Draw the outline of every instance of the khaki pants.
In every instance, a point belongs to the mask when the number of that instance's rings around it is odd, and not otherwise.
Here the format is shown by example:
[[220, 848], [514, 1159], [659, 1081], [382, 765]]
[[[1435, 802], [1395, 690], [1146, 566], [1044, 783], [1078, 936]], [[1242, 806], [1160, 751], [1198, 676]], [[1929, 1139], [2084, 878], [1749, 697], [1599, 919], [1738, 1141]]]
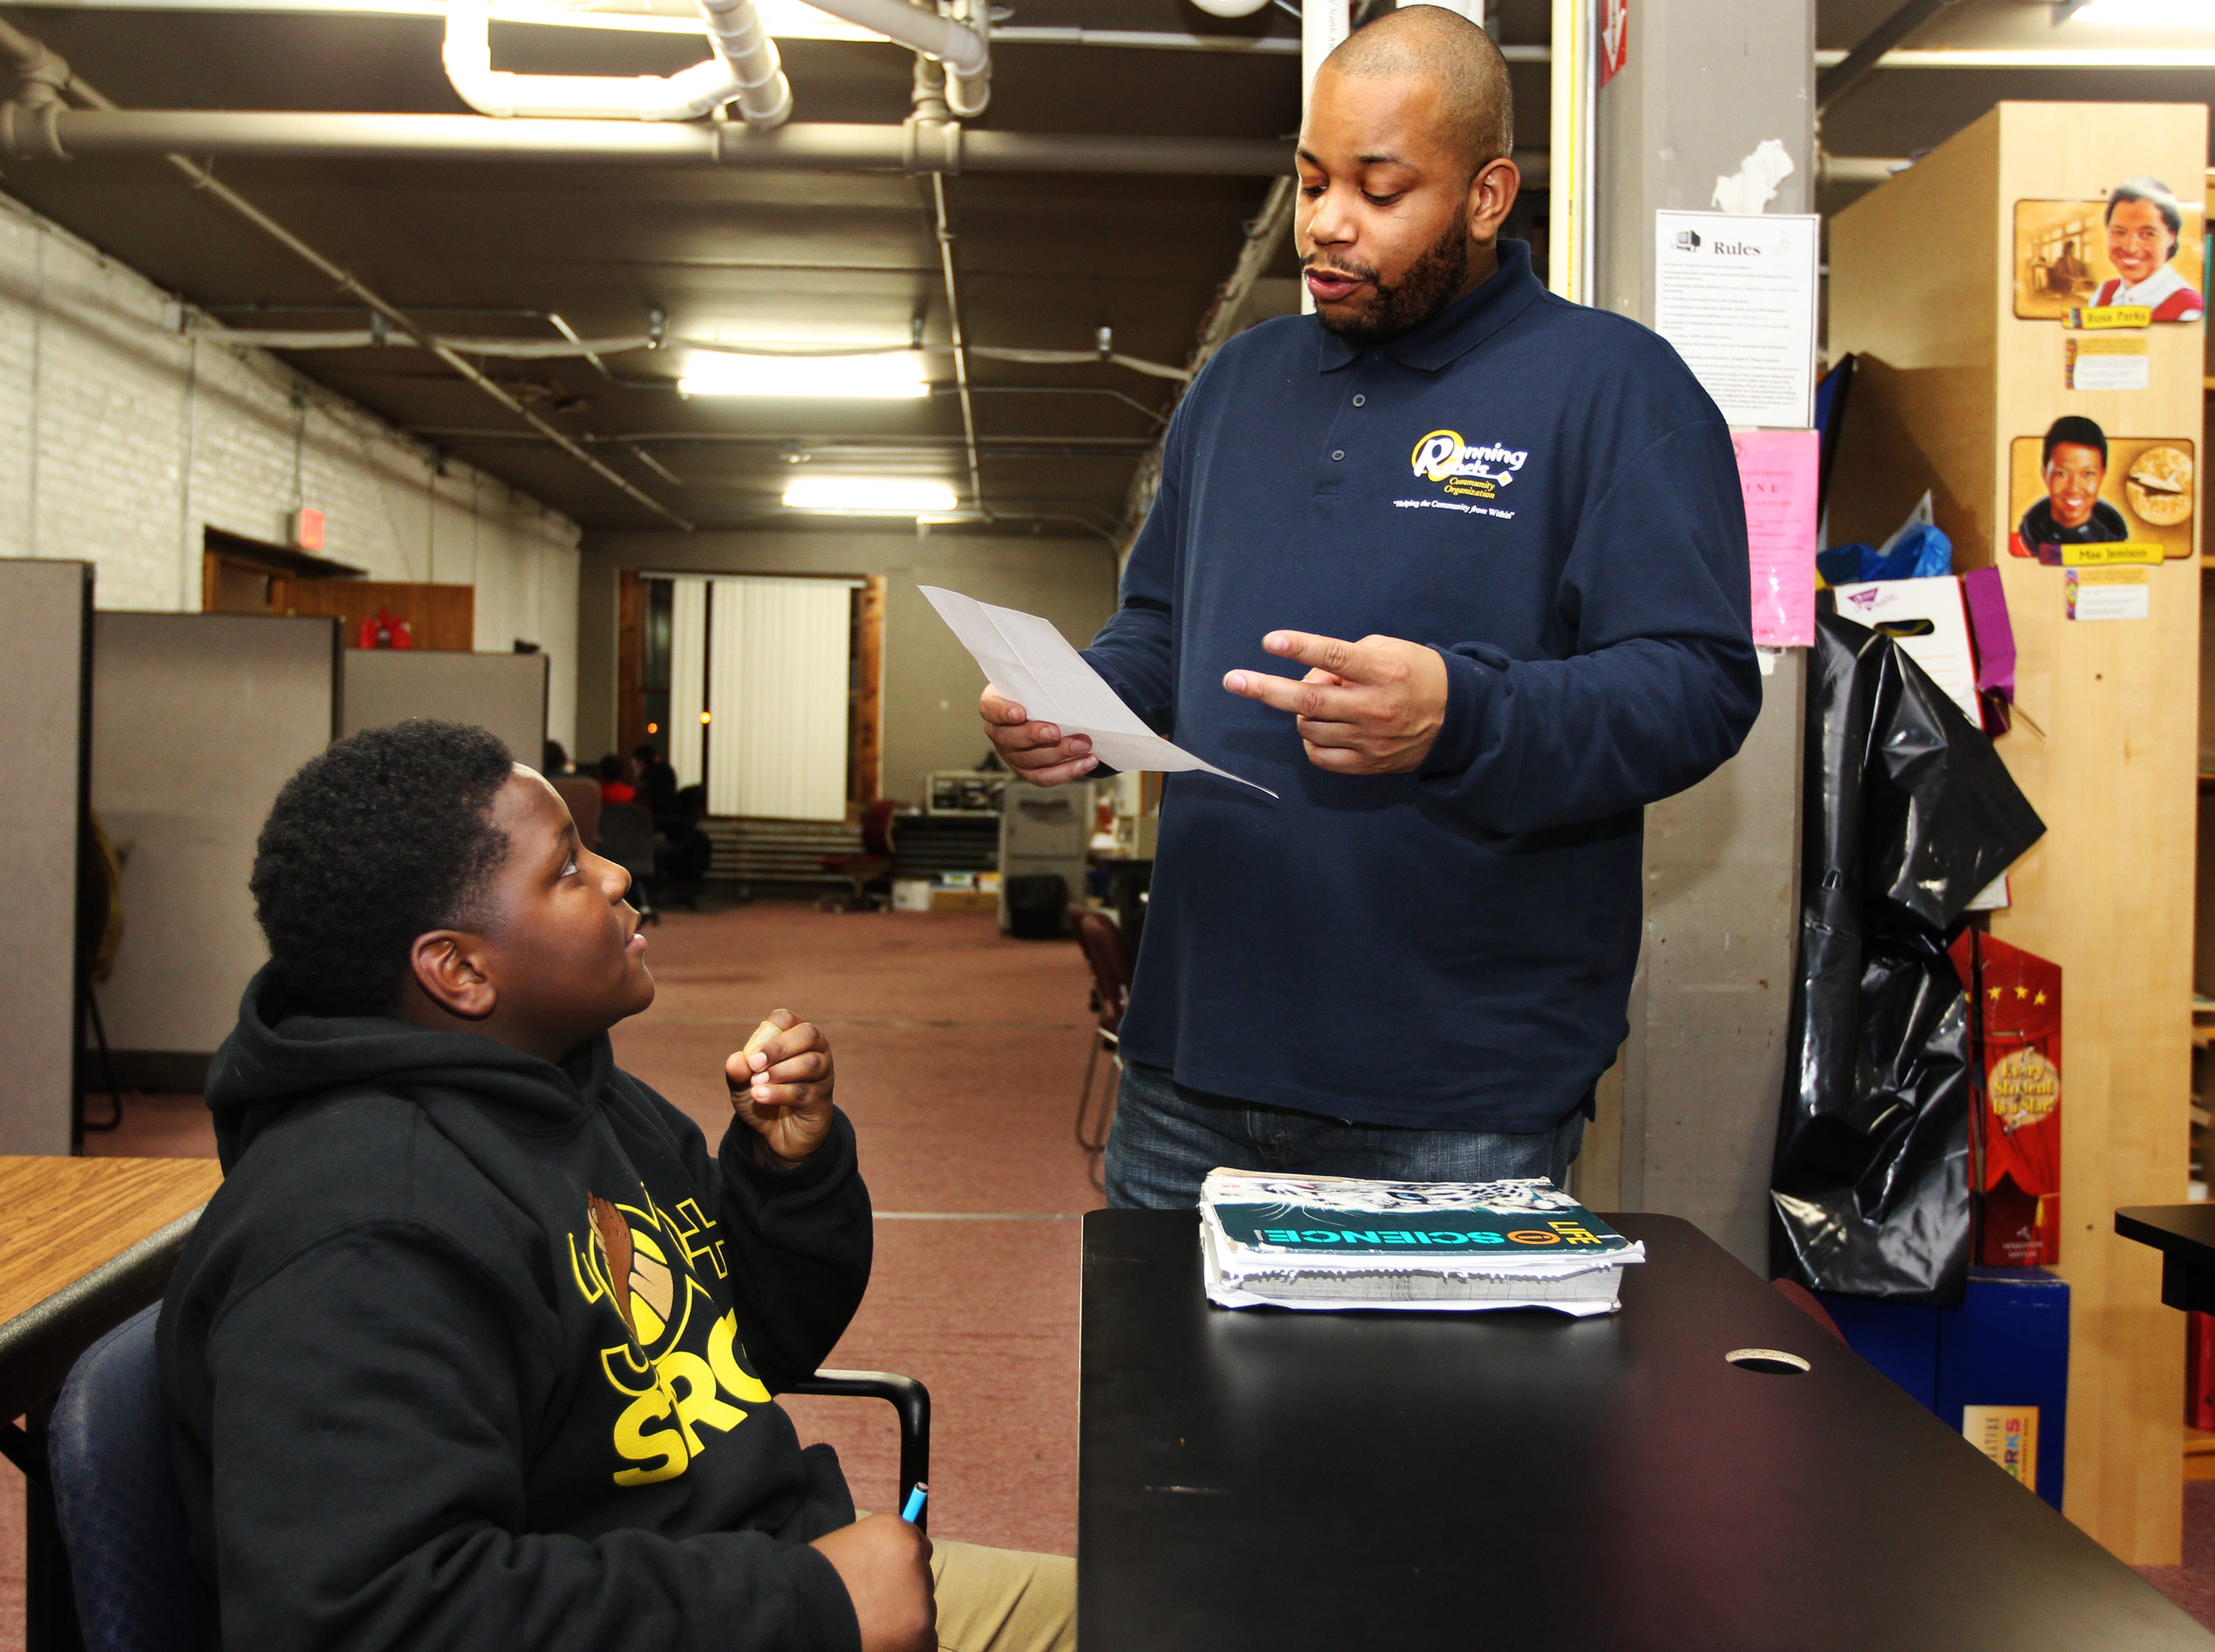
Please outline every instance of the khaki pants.
[[[942, 1652], [1075, 1652], [1076, 1572], [1073, 1558], [983, 1546], [934, 1538], [931, 1564], [936, 1612], [936, 1632]], [[856, 1510], [856, 1519], [868, 1519], [868, 1510]]]
[[931, 1565], [935, 1582], [938, 1641], [942, 1652], [1075, 1652], [1076, 1563], [1069, 1557], [991, 1548], [936, 1538]]

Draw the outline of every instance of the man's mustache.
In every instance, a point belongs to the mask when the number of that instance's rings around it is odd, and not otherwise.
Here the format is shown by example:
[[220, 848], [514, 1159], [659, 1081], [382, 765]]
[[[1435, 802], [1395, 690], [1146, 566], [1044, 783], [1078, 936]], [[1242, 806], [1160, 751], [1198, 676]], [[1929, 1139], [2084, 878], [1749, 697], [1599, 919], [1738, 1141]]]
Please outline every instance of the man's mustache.
[[1302, 261], [1302, 272], [1315, 273], [1324, 277], [1374, 283], [1381, 288], [1383, 285], [1379, 273], [1375, 267], [1359, 264], [1343, 265], [1322, 261], [1315, 255], [1310, 255]]

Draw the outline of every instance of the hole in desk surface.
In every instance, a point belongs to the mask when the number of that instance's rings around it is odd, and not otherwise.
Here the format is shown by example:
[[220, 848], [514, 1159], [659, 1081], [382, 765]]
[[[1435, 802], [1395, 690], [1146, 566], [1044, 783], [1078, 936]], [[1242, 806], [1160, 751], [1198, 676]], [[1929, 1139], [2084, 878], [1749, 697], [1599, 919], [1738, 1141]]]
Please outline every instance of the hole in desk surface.
[[1744, 1348], [1729, 1351], [1722, 1356], [1726, 1360], [1739, 1369], [1763, 1374], [1788, 1375], [1804, 1374], [1812, 1369], [1810, 1362], [1801, 1356], [1789, 1352], [1770, 1348]]

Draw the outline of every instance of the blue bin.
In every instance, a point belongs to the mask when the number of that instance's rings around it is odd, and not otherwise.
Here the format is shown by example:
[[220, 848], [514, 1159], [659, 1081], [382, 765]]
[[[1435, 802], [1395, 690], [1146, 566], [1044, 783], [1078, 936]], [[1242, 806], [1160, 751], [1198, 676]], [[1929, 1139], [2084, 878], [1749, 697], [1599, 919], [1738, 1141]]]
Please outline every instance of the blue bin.
[[2065, 1455], [2070, 1295], [2067, 1283], [2037, 1268], [1972, 1268], [1964, 1303], [1948, 1309], [1817, 1293], [1853, 1349], [1958, 1431], [1968, 1404], [2038, 1407], [2036, 1494], [2058, 1510], [2061, 1507]]

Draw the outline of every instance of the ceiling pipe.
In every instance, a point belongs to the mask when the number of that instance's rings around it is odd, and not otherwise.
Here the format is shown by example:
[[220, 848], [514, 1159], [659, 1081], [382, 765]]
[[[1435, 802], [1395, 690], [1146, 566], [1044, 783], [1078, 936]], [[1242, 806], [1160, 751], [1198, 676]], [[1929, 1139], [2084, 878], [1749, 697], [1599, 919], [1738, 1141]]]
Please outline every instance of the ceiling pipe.
[[954, 115], [969, 118], [984, 113], [989, 101], [991, 68], [987, 38], [989, 28], [989, 0], [955, 0], [954, 17], [902, 0], [807, 0], [813, 8], [908, 46], [943, 65], [947, 75], [946, 101]]
[[794, 100], [775, 44], [764, 32], [752, 0], [697, 0], [715, 55], [672, 77], [598, 77], [517, 74], [492, 69], [489, 44], [490, 0], [449, 0], [442, 56], [447, 77], [460, 97], [482, 114], [504, 120], [518, 116], [689, 122], [736, 100], [747, 123], [758, 130], [771, 130], [788, 118]]
[[[972, 506], [980, 513], [985, 513], [974, 408], [969, 379], [969, 365], [954, 255], [954, 245], [943, 175], [934, 173], [930, 181], [935, 214], [935, 228], [948, 314], [948, 329], [963, 427]], [[920, 126], [943, 119], [948, 106], [943, 99], [948, 74], [941, 66], [918, 56], [915, 64], [911, 92], [914, 122]]]
[[933, 175], [930, 181], [936, 219], [936, 233], [948, 306], [950, 333], [973, 506], [981, 512], [985, 509], [976, 425], [954, 259], [954, 236], [950, 230], [943, 175]]
[[[693, 525], [586, 451], [566, 434], [522, 405], [513, 396], [343, 268], [310, 246], [215, 177], [212, 171], [183, 155], [168, 152], [163, 157], [198, 188], [256, 228], [334, 283], [334, 286], [432, 352], [451, 369], [623, 494], [679, 528], [689, 531]], [[112, 101], [85, 81], [46, 45], [0, 20], [0, 55], [17, 64], [21, 74], [21, 103], [9, 106], [10, 111], [28, 107], [51, 124], [67, 113], [58, 100], [66, 93], [109, 115], [118, 112]]]
[[1839, 157], [1818, 150], [1815, 169], [1817, 188], [1835, 186], [1879, 186], [1914, 164], [1910, 158]]
[[[828, 359], [889, 353], [952, 353], [957, 347], [925, 345], [907, 348], [888, 345], [781, 347], [667, 335], [635, 335], [587, 338], [576, 335], [557, 316], [554, 322], [565, 332], [558, 340], [523, 339], [509, 336], [439, 335], [439, 342], [464, 354], [507, 359], [540, 360], [583, 358], [599, 366], [601, 357], [672, 347], [745, 358], [774, 359]], [[371, 329], [240, 329], [227, 327], [201, 330], [199, 335], [218, 344], [294, 351], [414, 347], [414, 341]], [[1188, 369], [1114, 352], [965, 346], [967, 356], [1028, 365], [1091, 366], [1107, 363], [1154, 378], [1185, 383], [1191, 376]]]
[[[527, 75], [493, 70], [489, 46], [490, 0], [449, 0], [442, 58], [451, 83], [470, 107], [489, 116], [672, 121], [696, 120], [735, 99], [748, 126], [764, 132], [782, 125], [791, 114], [794, 98], [776, 46], [764, 29], [752, 0], [697, 0], [715, 55], [670, 77]], [[817, 9], [887, 37], [944, 65], [949, 82], [946, 101], [954, 115], [971, 116], [984, 114], [990, 97], [989, 0], [949, 0], [964, 21], [904, 0], [809, 0]]]
[[0, 108], [0, 152], [16, 159], [172, 153], [212, 157], [255, 157], [442, 162], [508, 161], [653, 165], [738, 165], [762, 169], [942, 173], [983, 172], [1095, 172], [1221, 176], [1286, 175], [1292, 170], [1292, 145], [1277, 140], [1024, 133], [966, 130], [953, 121], [917, 121], [899, 125], [796, 123], [759, 133], [739, 123], [598, 121], [431, 114], [78, 109], [19, 101]]

